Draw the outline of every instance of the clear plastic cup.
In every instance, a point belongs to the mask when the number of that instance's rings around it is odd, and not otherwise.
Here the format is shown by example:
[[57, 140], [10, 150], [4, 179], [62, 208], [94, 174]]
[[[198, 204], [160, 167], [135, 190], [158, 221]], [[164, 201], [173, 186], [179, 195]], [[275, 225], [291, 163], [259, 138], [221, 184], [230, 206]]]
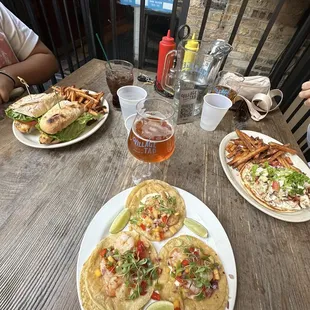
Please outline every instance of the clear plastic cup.
[[229, 98], [219, 94], [207, 94], [204, 96], [204, 100], [201, 118], [200, 125], [201, 128], [207, 131], [214, 131], [225, 115], [228, 110], [232, 105], [232, 101]]
[[129, 116], [126, 118], [124, 124], [125, 122], [126, 131], [127, 129], [127, 132], [128, 136], [130, 132], [134, 121], [136, 116], [136, 112], [135, 114], [133, 114]]
[[146, 98], [147, 97], [147, 93], [143, 88], [136, 86], [123, 86], [117, 90], [117, 94], [119, 98], [122, 114], [125, 121], [128, 116], [129, 116], [136, 113], [136, 106], [138, 102]]

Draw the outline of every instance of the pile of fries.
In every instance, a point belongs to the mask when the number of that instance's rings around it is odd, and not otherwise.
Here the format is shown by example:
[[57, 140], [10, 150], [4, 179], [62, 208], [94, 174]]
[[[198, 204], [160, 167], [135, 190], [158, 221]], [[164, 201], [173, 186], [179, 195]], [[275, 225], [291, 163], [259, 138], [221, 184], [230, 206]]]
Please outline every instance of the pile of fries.
[[240, 171], [246, 163], [250, 162], [258, 164], [266, 162], [273, 166], [281, 166], [298, 171], [300, 170], [294, 167], [290, 157], [285, 154], [289, 153], [293, 155], [297, 154], [297, 150], [291, 149], [289, 144], [282, 145], [275, 143], [271, 142], [267, 144], [261, 139], [250, 136], [240, 130], [236, 130], [237, 136], [238, 134], [238, 139], [233, 139], [227, 144], [226, 149], [227, 152], [226, 157], [230, 160], [227, 164]]
[[66, 100], [72, 101], [76, 101], [79, 103], [84, 105], [84, 108], [87, 112], [96, 116], [99, 114], [103, 114], [103, 115], [107, 113], [106, 107], [105, 107], [100, 104], [100, 100], [103, 96], [104, 94], [103, 92], [97, 93], [89, 93], [89, 91], [77, 88], [76, 89], [74, 85], [72, 86], [64, 87], [54, 86], [51, 88], [55, 91], [65, 97]]

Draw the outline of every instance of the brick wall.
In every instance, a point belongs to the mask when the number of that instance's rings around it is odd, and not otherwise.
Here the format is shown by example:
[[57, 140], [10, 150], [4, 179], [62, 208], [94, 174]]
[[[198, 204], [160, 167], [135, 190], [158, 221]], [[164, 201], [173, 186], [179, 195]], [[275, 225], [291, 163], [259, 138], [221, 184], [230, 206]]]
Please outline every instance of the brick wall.
[[[233, 49], [228, 58], [224, 69], [239, 72], [243, 74], [252, 56], [274, 10], [279, 0], [249, 0], [247, 7], [233, 44]], [[309, 0], [290, 0], [286, 1], [261, 51], [251, 72], [251, 75], [261, 74], [268, 75], [275, 62], [289, 42], [295, 32], [298, 22], [303, 14], [309, 6]], [[242, 0], [213, 0], [204, 33], [203, 40], [209, 43], [218, 38], [228, 41], [242, 2]], [[203, 0], [191, 0], [187, 20], [187, 24], [191, 27], [191, 31], [198, 35], [204, 11]]]

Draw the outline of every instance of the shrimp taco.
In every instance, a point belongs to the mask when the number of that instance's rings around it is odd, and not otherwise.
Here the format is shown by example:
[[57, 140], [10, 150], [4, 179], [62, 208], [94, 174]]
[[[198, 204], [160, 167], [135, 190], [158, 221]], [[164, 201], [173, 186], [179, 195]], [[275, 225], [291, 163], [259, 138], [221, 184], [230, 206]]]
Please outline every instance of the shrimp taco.
[[150, 180], [143, 182], [134, 188], [128, 197], [126, 203], [126, 207], [130, 210], [131, 214], [130, 222], [133, 228], [150, 240], [155, 241], [160, 241], [169, 238], [182, 228], [185, 215], [185, 204], [183, 199], [178, 192], [178, 191], [165, 182], [157, 180]]
[[158, 281], [163, 288], [160, 293], [162, 299], [174, 302], [181, 300], [180, 305], [180, 309], [193, 310], [199, 309], [218, 310], [225, 310], [228, 299], [228, 286], [226, 276], [221, 262], [216, 252], [200, 240], [194, 237], [186, 235], [182, 235], [167, 242], [161, 250], [159, 257], [161, 263], [162, 273]]
[[156, 250], [148, 240], [135, 232], [127, 232], [129, 231], [105, 237], [97, 246], [83, 266], [81, 274], [80, 287], [81, 298], [84, 310], [134, 310], [142, 308], [150, 299], [154, 289], [155, 282], [158, 278], [159, 269]]
[[248, 193], [264, 206], [274, 211], [287, 212], [295, 212], [310, 207], [310, 178], [306, 175], [304, 173], [287, 168], [278, 166], [279, 167], [274, 167], [266, 163], [258, 165], [259, 164], [248, 163], [244, 166], [240, 173], [243, 184]]

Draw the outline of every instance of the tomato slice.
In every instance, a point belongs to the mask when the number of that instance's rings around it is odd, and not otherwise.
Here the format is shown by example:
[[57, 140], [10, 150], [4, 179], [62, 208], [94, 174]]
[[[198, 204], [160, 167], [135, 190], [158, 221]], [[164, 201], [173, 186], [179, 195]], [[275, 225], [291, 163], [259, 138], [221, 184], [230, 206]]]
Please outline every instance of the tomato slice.
[[161, 301], [160, 294], [154, 291], [151, 296], [151, 299], [159, 301], [160, 299]]
[[181, 262], [182, 266], [184, 266], [184, 267], [189, 265], [189, 261], [186, 259]]
[[140, 224], [140, 228], [145, 231], [146, 230], [146, 226], [144, 224]]
[[178, 276], [177, 278], [176, 276], [176, 281], [177, 281], [181, 284], [187, 284], [187, 281], [182, 278]]
[[107, 268], [111, 273], [115, 273], [115, 266], [107, 266]]
[[166, 224], [167, 224], [168, 218], [166, 215], [162, 217], [162, 222]]
[[105, 257], [106, 252], [107, 254], [107, 249], [102, 249], [100, 252], [100, 256], [103, 257]]
[[147, 282], [146, 281], [142, 281], [140, 287], [141, 288], [140, 295], [142, 295], [142, 296], [146, 294], [147, 292]]
[[141, 258], [145, 258], [145, 248], [144, 243], [140, 240], [138, 240], [137, 245], [137, 253], [140, 259]]
[[274, 180], [272, 184], [272, 187], [274, 191], [278, 192], [280, 190], [280, 186], [279, 182], [278, 182]]
[[27, 122], [25, 121], [18, 121], [21, 123], [26, 124], [32, 126], [36, 125], [38, 122], [35, 120]]
[[159, 232], [160, 240], [162, 240], [166, 237], [164, 237], [164, 232]]

